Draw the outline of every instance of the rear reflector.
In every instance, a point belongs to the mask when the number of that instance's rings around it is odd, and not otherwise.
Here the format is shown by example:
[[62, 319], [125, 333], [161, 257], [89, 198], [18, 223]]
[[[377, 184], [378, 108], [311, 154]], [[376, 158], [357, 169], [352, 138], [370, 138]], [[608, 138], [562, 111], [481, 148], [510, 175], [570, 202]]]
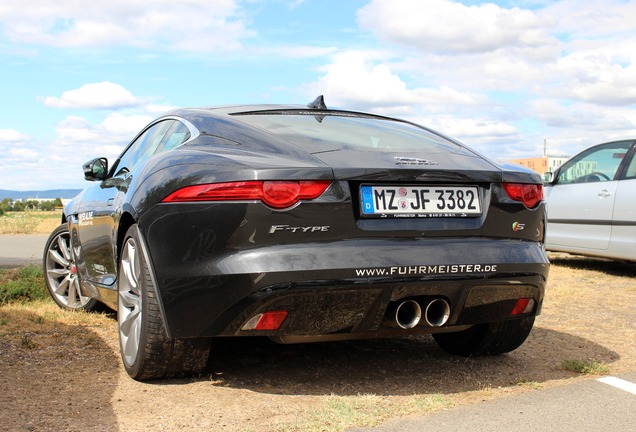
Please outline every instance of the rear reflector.
[[507, 183], [503, 183], [503, 187], [510, 198], [516, 201], [521, 201], [524, 205], [526, 207], [530, 209], [535, 208], [539, 202], [543, 201], [543, 188], [541, 184], [527, 184]]
[[531, 312], [534, 306], [534, 300], [529, 298], [523, 298], [518, 300], [513, 309], [510, 315], [517, 315]]
[[271, 311], [256, 315], [249, 320], [242, 328], [242, 330], [278, 330], [284, 321], [289, 312], [282, 310], [277, 311]]
[[302, 200], [311, 200], [319, 197], [330, 185], [332, 181], [243, 181], [236, 182], [195, 185], [182, 188], [174, 192], [161, 201], [165, 203], [211, 201], [229, 201], [258, 200], [275, 209], [282, 209], [290, 207]]

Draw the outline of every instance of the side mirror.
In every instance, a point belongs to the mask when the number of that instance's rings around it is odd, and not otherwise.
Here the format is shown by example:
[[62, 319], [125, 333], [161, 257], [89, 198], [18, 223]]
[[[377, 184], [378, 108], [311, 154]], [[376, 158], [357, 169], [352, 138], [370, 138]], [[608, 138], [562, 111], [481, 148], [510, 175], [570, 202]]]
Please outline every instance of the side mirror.
[[83, 168], [85, 180], [90, 181], [100, 181], [106, 179], [108, 174], [108, 162], [106, 158], [103, 157], [94, 159], [84, 164]]
[[542, 177], [543, 177], [543, 183], [546, 184], [552, 183], [552, 182], [554, 179], [554, 174], [551, 172], [545, 172]]

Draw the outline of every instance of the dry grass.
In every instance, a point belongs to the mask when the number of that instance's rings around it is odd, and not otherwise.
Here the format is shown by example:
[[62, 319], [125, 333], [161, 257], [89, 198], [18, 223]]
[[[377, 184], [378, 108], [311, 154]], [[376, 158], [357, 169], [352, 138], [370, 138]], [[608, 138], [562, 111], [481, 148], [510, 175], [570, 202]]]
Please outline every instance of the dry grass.
[[9, 212], [0, 217], [0, 235], [25, 234], [49, 234], [61, 223], [62, 211], [53, 211], [49, 212], [39, 211], [31, 212]]
[[578, 373], [582, 374], [586, 374], [605, 375], [609, 374], [609, 367], [605, 364], [601, 362], [597, 362], [596, 360], [567, 360], [563, 362], [562, 367], [567, 370]]

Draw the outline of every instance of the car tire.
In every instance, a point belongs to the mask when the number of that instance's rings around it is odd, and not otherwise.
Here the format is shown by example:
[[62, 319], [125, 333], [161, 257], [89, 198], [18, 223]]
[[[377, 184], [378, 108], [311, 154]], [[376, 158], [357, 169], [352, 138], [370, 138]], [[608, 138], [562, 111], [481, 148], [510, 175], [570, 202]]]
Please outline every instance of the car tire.
[[81, 285], [71, 244], [69, 229], [66, 224], [60, 224], [50, 235], [45, 245], [43, 260], [43, 269], [45, 282], [49, 293], [56, 304], [65, 310], [79, 310], [92, 311], [99, 305], [99, 301], [85, 294]]
[[534, 317], [527, 317], [519, 319], [510, 320], [487, 324], [476, 325], [466, 330], [458, 332], [433, 334], [434, 339], [441, 348], [452, 355], [468, 356], [497, 355], [512, 351], [519, 347], [526, 340], [532, 329], [534, 322]]
[[210, 346], [209, 339], [176, 339], [168, 337], [162, 317], [158, 298], [149, 263], [142, 238], [137, 226], [133, 224], [126, 234], [121, 251], [118, 276], [118, 327], [121, 355], [125, 369], [130, 376], [137, 380], [157, 379], [200, 372], [207, 363]]

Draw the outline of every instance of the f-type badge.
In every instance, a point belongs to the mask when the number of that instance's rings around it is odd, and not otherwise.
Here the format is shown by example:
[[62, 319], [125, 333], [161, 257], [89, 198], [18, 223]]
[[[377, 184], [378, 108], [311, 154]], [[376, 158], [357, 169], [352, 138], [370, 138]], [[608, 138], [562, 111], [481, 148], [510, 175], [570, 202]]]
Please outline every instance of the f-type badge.
[[394, 159], [398, 165], [425, 165], [429, 166], [438, 165], [438, 162], [424, 159], [409, 157], [405, 157], [395, 156]]

